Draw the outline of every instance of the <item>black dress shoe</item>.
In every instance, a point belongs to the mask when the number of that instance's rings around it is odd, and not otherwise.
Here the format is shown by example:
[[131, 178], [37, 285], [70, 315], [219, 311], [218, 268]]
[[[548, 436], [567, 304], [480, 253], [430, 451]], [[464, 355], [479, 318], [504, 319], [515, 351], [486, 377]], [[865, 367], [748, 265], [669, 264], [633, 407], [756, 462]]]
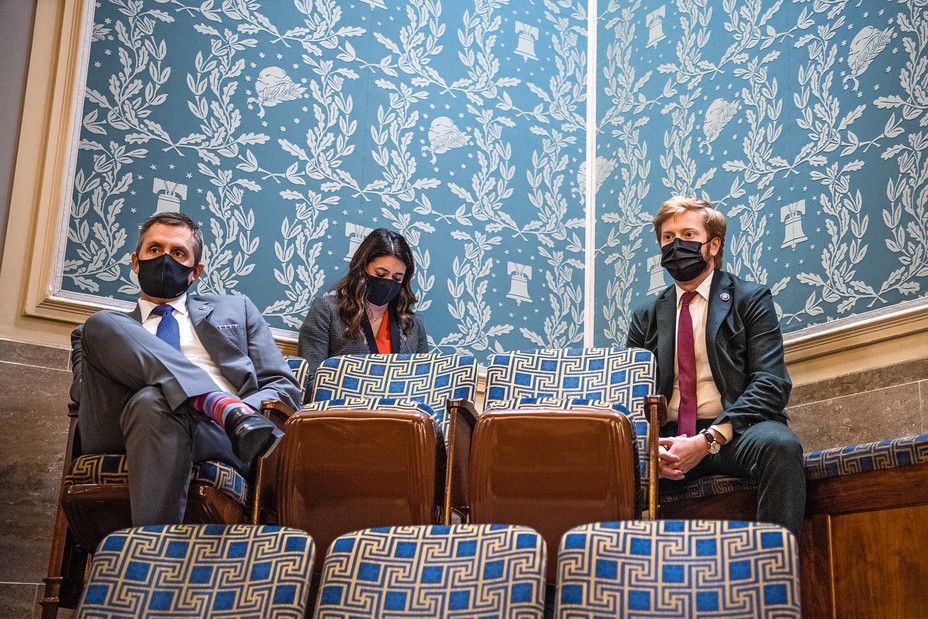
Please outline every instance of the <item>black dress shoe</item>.
[[269, 455], [276, 447], [284, 434], [275, 424], [265, 417], [246, 408], [239, 407], [231, 410], [226, 415], [224, 427], [236, 455], [246, 466], [251, 467], [257, 458]]

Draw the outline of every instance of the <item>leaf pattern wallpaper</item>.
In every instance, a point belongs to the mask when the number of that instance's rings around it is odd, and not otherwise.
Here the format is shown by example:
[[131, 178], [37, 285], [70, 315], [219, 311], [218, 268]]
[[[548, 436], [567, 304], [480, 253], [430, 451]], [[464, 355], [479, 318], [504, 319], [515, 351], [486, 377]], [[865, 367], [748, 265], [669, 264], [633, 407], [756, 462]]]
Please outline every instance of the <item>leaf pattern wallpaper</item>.
[[586, 11], [577, 0], [478, 0], [460, 3], [321, 0], [258, 1], [100, 0], [95, 4], [61, 288], [71, 296], [133, 301], [139, 292], [130, 264], [140, 222], [158, 210], [182, 210], [201, 224], [206, 236], [205, 271], [197, 286], [198, 293], [247, 293], [277, 330], [297, 331], [313, 297], [331, 288], [344, 273], [356, 246], [373, 227], [388, 227], [403, 234], [415, 250], [415, 289], [433, 348], [474, 352], [582, 343], [584, 198], [581, 174], [586, 155]]
[[[129, 260], [141, 221], [159, 210], [183, 210], [202, 225], [207, 243], [197, 292], [251, 296], [277, 333], [295, 335], [312, 299], [339, 281], [356, 246], [372, 228], [384, 226], [404, 234], [414, 249], [417, 267], [414, 285], [433, 349], [484, 355], [508, 349], [623, 344], [631, 310], [667, 285], [649, 219], [661, 202], [676, 192], [709, 197], [730, 217], [725, 267], [741, 277], [770, 285], [786, 333], [920, 298], [928, 281], [928, 163], [923, 155], [928, 144], [928, 9], [922, 1], [766, 0], [464, 0], [454, 3], [435, 0], [99, 0], [89, 7], [84, 87], [58, 275], [62, 297], [127, 307], [139, 294]], [[596, 58], [586, 56], [590, 22], [595, 23]], [[595, 201], [586, 203], [586, 179], [592, 173]], [[586, 304], [592, 304], [594, 323], [585, 326]]]
[[660, 255], [649, 219], [663, 200], [676, 193], [710, 198], [729, 218], [724, 267], [740, 277], [770, 286], [785, 333], [923, 297], [928, 279], [928, 184], [928, 163], [925, 159], [928, 118], [928, 7], [923, 1], [829, 0], [688, 0], [657, 2], [613, 0], [598, 2], [596, 162], [600, 185], [596, 195], [596, 339], [602, 343], [624, 342], [631, 310], [670, 283], [659, 265]]

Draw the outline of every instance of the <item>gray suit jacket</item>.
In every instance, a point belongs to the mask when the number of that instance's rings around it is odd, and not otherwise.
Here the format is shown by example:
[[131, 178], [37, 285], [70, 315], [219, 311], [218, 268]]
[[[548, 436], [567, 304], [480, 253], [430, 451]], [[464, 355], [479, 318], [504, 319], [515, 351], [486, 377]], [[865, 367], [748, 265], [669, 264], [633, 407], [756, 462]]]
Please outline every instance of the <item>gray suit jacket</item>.
[[[789, 398], [792, 384], [787, 372], [784, 357], [783, 340], [769, 288], [742, 280], [724, 271], [717, 271], [710, 289], [706, 330], [706, 346], [713, 379], [722, 397], [723, 412], [713, 423], [732, 423], [733, 431], [737, 434], [754, 424], [767, 419], [786, 423], [788, 418], [784, 410]], [[656, 355], [658, 367], [658, 392], [670, 399], [673, 392], [676, 324], [676, 294], [674, 286], [670, 286], [654, 301], [638, 308], [634, 313], [627, 340], [628, 346], [646, 348]]]
[[[306, 359], [309, 363], [311, 374], [308, 380], [307, 398], [309, 398], [314, 384], [314, 375], [320, 364], [329, 357], [348, 354], [370, 354], [370, 348], [364, 339], [347, 339], [345, 329], [339, 315], [337, 301], [333, 291], [315, 298], [310, 307], [299, 334], [298, 354]], [[391, 321], [391, 335], [395, 353], [424, 353], [429, 352], [425, 327], [420, 317], [414, 315], [411, 329], [408, 335], [401, 334], [395, 321]]]
[[[302, 405], [302, 393], [293, 373], [283, 358], [263, 317], [251, 301], [246, 296], [195, 295], [188, 294], [187, 307], [195, 331], [204, 347], [225, 377], [237, 391], [235, 395], [255, 409], [259, 409], [262, 400], [279, 400], [298, 410]], [[79, 401], [81, 374], [81, 325], [72, 332], [72, 356], [73, 378], [71, 396], [74, 401]], [[141, 323], [141, 313], [138, 304], [129, 316]]]

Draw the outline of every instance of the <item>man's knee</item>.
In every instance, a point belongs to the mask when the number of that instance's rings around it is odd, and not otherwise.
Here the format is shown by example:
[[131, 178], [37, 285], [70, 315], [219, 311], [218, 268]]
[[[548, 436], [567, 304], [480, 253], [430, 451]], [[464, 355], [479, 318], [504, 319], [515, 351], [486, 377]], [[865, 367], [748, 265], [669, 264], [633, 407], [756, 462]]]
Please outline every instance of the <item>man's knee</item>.
[[758, 443], [761, 465], [766, 467], [771, 466], [782, 471], [791, 470], [801, 473], [803, 465], [803, 452], [801, 444], [798, 438], [787, 426], [778, 422], [767, 422], [759, 438]]
[[124, 433], [130, 432], [134, 429], [163, 429], [167, 426], [176, 425], [192, 436], [193, 425], [188, 416], [181, 411], [176, 412], [172, 410], [162, 389], [157, 385], [151, 385], [138, 390], [128, 401], [123, 411], [121, 422]]
[[112, 345], [112, 336], [114, 327], [124, 314], [110, 310], [101, 310], [89, 316], [82, 327], [81, 336], [81, 343], [84, 351], [92, 350], [99, 346]]

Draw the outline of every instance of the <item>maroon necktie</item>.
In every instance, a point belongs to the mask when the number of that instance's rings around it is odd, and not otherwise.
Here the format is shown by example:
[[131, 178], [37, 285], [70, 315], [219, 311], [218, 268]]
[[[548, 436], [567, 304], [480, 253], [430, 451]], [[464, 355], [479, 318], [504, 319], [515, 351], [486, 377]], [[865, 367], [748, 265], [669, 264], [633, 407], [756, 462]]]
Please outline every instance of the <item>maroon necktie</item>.
[[693, 326], [689, 308], [690, 303], [697, 294], [696, 290], [683, 294], [678, 323], [677, 344], [678, 379], [679, 384], [680, 398], [678, 413], [678, 434], [692, 436], [696, 434], [697, 403], [696, 388], [696, 368]]

